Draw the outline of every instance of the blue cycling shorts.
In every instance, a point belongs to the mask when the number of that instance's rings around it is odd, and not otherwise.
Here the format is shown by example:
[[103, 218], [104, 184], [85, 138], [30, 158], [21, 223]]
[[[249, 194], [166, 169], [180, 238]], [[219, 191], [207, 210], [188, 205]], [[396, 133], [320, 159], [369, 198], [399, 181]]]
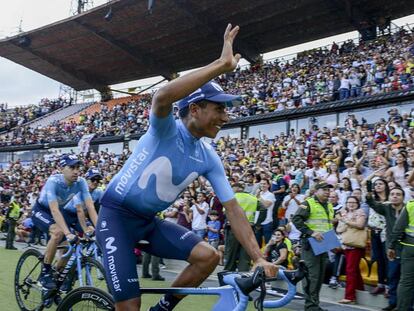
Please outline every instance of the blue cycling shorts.
[[[33, 207], [32, 212], [32, 218], [34, 225], [38, 228], [43, 232], [49, 234], [49, 229], [52, 224], [55, 224], [55, 221], [49, 208], [45, 207], [36, 201]], [[78, 220], [77, 214], [71, 213], [64, 210], [61, 212], [64, 219], [68, 227], [74, 229], [79, 233], [83, 232], [83, 231]]]
[[136, 264], [137, 260], [133, 249], [138, 241], [145, 240], [150, 243], [141, 246], [140, 249], [152, 255], [163, 258], [171, 259], [184, 260], [188, 259], [192, 250], [202, 239], [197, 236], [192, 232], [181, 226], [155, 217], [151, 218], [144, 218], [120, 207], [115, 208], [109, 204], [102, 203], [98, 219], [96, 231], [97, 242], [103, 254], [103, 261], [106, 273], [107, 283], [116, 302], [122, 301], [140, 296], [139, 285]]

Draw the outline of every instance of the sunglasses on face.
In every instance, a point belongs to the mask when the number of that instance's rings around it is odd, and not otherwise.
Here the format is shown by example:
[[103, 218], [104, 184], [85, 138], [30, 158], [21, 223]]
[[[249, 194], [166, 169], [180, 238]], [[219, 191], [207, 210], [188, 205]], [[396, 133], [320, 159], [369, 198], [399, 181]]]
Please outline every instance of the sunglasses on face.
[[97, 183], [98, 183], [103, 179], [99, 178], [94, 178], [90, 179], [92, 181], [90, 182]]

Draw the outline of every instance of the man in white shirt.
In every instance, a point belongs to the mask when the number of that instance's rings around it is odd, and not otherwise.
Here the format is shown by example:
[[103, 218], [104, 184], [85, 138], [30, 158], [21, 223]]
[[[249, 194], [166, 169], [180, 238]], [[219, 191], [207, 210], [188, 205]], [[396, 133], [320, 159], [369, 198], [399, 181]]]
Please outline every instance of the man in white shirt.
[[275, 201], [276, 201], [275, 196], [272, 192], [269, 191], [271, 185], [269, 179], [262, 179], [260, 182], [260, 189], [257, 190], [256, 195], [263, 207], [267, 209], [266, 217], [264, 221], [260, 225], [255, 228], [255, 233], [258, 244], [262, 247], [263, 238], [264, 238], [266, 245], [271, 238], [273, 231], [273, 209]]
[[192, 221], [192, 231], [197, 235], [204, 239], [204, 238], [206, 234], [207, 222], [207, 218], [209, 210], [209, 206], [206, 201], [206, 196], [205, 194], [201, 192], [197, 194], [197, 201], [194, 201], [192, 207], [191, 205], [191, 210], [190, 217]]
[[290, 188], [291, 192], [284, 198], [282, 205], [283, 208], [286, 209], [285, 218], [288, 222], [290, 220], [292, 215], [295, 214], [301, 203], [304, 199], [304, 195], [300, 194], [300, 188], [298, 184], [294, 183], [293, 183]]
[[306, 170], [305, 175], [305, 183], [309, 183], [309, 190], [313, 187], [315, 183], [314, 179], [322, 180], [322, 179], [327, 173], [326, 169], [320, 167], [321, 163], [321, 159], [317, 157], [315, 157], [312, 162], [313, 166], [313, 168]]

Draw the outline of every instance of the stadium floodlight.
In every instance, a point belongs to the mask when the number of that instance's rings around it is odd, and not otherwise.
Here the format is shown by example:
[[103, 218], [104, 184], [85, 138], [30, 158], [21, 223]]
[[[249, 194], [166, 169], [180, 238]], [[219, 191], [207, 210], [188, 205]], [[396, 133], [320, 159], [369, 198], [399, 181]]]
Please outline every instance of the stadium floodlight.
[[112, 7], [109, 7], [109, 9], [105, 16], [104, 17], [105, 20], [109, 22], [110, 21], [111, 21], [113, 16]]

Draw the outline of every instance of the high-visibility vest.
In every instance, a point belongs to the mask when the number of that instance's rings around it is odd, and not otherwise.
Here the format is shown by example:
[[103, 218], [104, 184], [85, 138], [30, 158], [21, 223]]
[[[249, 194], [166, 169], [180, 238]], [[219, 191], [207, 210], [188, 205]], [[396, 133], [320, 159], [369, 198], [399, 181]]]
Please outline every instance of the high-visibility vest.
[[20, 212], [20, 207], [18, 203], [14, 201], [13, 200], [10, 204], [10, 206], [11, 210], [9, 214], [9, 218], [16, 220], [19, 218]]
[[256, 210], [257, 212], [258, 199], [253, 195], [246, 193], [237, 193], [236, 192], [235, 197], [241, 207], [244, 211], [249, 222], [249, 223], [254, 224], [255, 216]]
[[321, 232], [321, 233], [329, 231], [333, 228], [331, 221], [334, 215], [333, 205], [330, 203], [328, 203], [328, 215], [325, 209], [322, 204], [317, 201], [313, 198], [309, 198], [305, 200], [308, 202], [310, 209], [310, 215], [308, 219], [304, 222], [310, 229], [316, 232]]
[[406, 206], [406, 208], [408, 216], [408, 225], [405, 229], [405, 234], [414, 238], [414, 201], [409, 201]]

